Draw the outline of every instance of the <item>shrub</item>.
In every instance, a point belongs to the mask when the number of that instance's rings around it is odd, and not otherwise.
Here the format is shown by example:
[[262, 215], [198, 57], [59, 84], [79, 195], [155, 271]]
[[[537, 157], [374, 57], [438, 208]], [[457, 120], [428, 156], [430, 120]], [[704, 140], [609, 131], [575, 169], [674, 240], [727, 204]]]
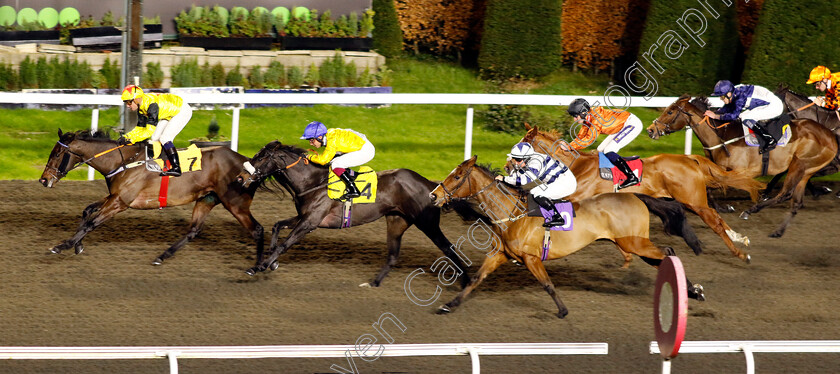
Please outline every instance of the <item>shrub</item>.
[[15, 91], [19, 90], [19, 78], [17, 73], [11, 64], [0, 64], [0, 88], [6, 91]]
[[840, 12], [840, 2], [805, 2], [770, 0], [765, 0], [763, 10], [760, 16], [751, 48], [747, 58], [743, 81], [750, 84], [763, 85], [773, 90], [780, 82], [795, 87], [804, 87], [809, 73], [815, 66], [822, 65], [827, 66], [832, 72], [840, 71], [840, 65], [836, 65], [840, 58], [840, 45], [837, 41], [837, 35], [840, 35], [840, 26], [832, 17]]
[[184, 36], [205, 37], [227, 37], [229, 33], [228, 27], [214, 6], [213, 10], [209, 6], [201, 7], [197, 7], [193, 5], [189, 12], [183, 11], [175, 18], [176, 26], [179, 34]]
[[261, 67], [258, 65], [254, 65], [251, 69], [248, 80], [250, 87], [260, 89], [265, 87], [265, 82], [264, 77], [261, 71]]
[[20, 62], [19, 67], [19, 71], [20, 83], [22, 88], [37, 88], [38, 86], [37, 73], [36, 68], [36, 64], [32, 62], [28, 55], [25, 59]]
[[278, 61], [272, 61], [269, 65], [264, 75], [265, 85], [269, 88], [283, 88], [287, 84], [286, 73], [285, 67]]
[[227, 75], [225, 82], [227, 86], [245, 86], [245, 80], [243, 76], [240, 71], [240, 66], [238, 63]]
[[221, 86], [225, 85], [226, 78], [226, 74], [224, 68], [220, 62], [217, 62], [213, 67], [210, 74], [211, 80], [211, 86]]
[[319, 84], [320, 78], [320, 70], [318, 66], [312, 63], [309, 67], [304, 79], [305, 83], [311, 86], [315, 86]]
[[304, 81], [304, 76], [301, 68], [297, 66], [291, 66], [288, 71], [288, 84], [293, 88], [298, 88], [303, 85]]
[[192, 87], [200, 85], [201, 79], [201, 70], [198, 65], [197, 59], [193, 58], [189, 59], [183, 59], [171, 69], [172, 79], [172, 87]]
[[537, 77], [549, 74], [559, 66], [561, 56], [560, 33], [560, 2], [553, 0], [500, 0], [487, 3], [485, 27], [478, 59], [478, 63], [484, 77], [512, 77], [516, 76]]
[[146, 81], [146, 86], [153, 88], [160, 88], [163, 82], [164, 78], [164, 73], [159, 62], [156, 63], [150, 62], [146, 64], [146, 71], [144, 77]]
[[99, 71], [105, 79], [105, 85], [109, 88], [119, 88], [120, 82], [121, 70], [118, 64], [111, 64], [110, 58], [107, 57]]
[[55, 87], [54, 80], [54, 76], [53, 67], [47, 60], [47, 58], [42, 56], [37, 59], [36, 67], [38, 78], [38, 86], [41, 88], [51, 88]]
[[[680, 28], [674, 28], [674, 21], [682, 16], [686, 9], [697, 6], [696, 0], [652, 0], [650, 7], [637, 59], [648, 72], [656, 77], [659, 87], [658, 95], [679, 95], [685, 93], [696, 95], [708, 95], [718, 79], [733, 79], [734, 60], [738, 45], [734, 6], [727, 7], [723, 2], [708, 2], [721, 16], [717, 19], [707, 16], [707, 29], [701, 37], [705, 44], [702, 48]], [[650, 50], [665, 32], [676, 32], [688, 45], [679, 57], [673, 59], [666, 56], [664, 46], [659, 46], [652, 56], [664, 70], [660, 73], [642, 55]], [[696, 17], [690, 17], [688, 26], [695, 29], [700, 29]]]

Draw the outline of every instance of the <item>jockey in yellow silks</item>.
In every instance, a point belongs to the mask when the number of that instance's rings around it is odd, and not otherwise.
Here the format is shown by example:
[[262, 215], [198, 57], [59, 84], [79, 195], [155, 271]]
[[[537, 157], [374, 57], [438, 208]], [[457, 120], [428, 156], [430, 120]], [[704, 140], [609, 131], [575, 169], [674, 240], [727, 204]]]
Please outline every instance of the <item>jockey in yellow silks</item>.
[[818, 103], [817, 104], [827, 109], [836, 111], [840, 110], [840, 98], [838, 98], [838, 91], [840, 91], [840, 73], [836, 73], [832, 74], [830, 70], [824, 66], [817, 66], [811, 71], [807, 84], [815, 84], [816, 89], [825, 93], [825, 97], [814, 101]]
[[180, 97], [173, 94], [145, 94], [140, 87], [129, 85], [122, 92], [121, 99], [131, 111], [138, 111], [138, 122], [135, 128], [120, 138], [120, 144], [135, 143], [148, 139], [153, 142], [160, 141], [163, 147], [164, 153], [169, 160], [171, 165], [169, 169], [161, 173], [162, 176], [181, 176], [181, 170], [178, 155], [173, 143], [175, 136], [184, 128], [191, 118], [193, 109]]
[[576, 137], [569, 145], [575, 149], [582, 149], [594, 143], [600, 133], [609, 134], [597, 148], [597, 152], [601, 153], [626, 176], [626, 180], [619, 185], [618, 190], [641, 183], [638, 178], [627, 163], [617, 152], [632, 141], [641, 133], [643, 128], [641, 120], [633, 114], [625, 110], [612, 110], [599, 107], [591, 108], [588, 102], [582, 98], [577, 98], [569, 105], [568, 112], [576, 121], [582, 125]]
[[352, 199], [362, 195], [354, 183], [355, 177], [354, 172], [349, 168], [362, 165], [372, 160], [375, 154], [375, 148], [365, 135], [349, 129], [334, 128], [328, 130], [325, 125], [317, 121], [313, 121], [307, 125], [301, 139], [308, 140], [311, 145], [317, 148], [325, 147], [324, 152], [309, 155], [308, 159], [315, 163], [323, 165], [330, 164], [332, 171], [346, 184], [346, 192], [340, 199]]

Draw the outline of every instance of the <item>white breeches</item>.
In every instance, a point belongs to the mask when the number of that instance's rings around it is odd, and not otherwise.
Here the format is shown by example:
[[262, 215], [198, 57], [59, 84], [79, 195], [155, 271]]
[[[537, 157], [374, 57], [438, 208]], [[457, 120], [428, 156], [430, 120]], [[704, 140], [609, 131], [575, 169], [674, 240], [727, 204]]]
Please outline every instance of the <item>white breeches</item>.
[[529, 192], [535, 196], [543, 196], [554, 200], [563, 198], [570, 195], [575, 192], [577, 185], [576, 178], [570, 169], [569, 171], [559, 175], [555, 181], [550, 184], [541, 184], [533, 188]]
[[174, 116], [169, 120], [162, 120], [158, 122], [155, 132], [150, 138], [152, 142], [158, 141], [162, 144], [173, 141], [176, 135], [184, 128], [191, 118], [192, 114], [192, 109], [185, 101], [180, 108], [179, 113]]
[[780, 116], [784, 110], [784, 105], [780, 99], [776, 98], [776, 100], [771, 99], [769, 104], [744, 111], [738, 116], [743, 120], [752, 120], [759, 121], [771, 119]]
[[636, 116], [631, 114], [620, 131], [614, 134], [608, 135], [605, 139], [597, 148], [598, 152], [605, 153], [614, 152], [618, 153], [619, 150], [631, 142], [642, 132], [643, 128], [641, 120]]
[[366, 140], [363, 146], [357, 151], [346, 153], [340, 156], [333, 158], [331, 165], [332, 168], [348, 168], [362, 165], [373, 159], [375, 155], [375, 148], [370, 142]]

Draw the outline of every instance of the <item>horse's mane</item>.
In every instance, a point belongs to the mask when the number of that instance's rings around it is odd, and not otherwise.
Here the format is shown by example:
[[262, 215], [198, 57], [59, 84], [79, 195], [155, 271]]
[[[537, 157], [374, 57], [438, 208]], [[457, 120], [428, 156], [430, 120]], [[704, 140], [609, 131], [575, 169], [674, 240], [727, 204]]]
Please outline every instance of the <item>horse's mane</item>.
[[80, 131], [64, 133], [61, 138], [64, 138], [70, 135], [75, 139], [79, 140], [94, 141], [112, 141], [109, 131], [100, 131], [82, 130], [78, 130]]
[[696, 107], [701, 111], [704, 112], [709, 109], [710, 105], [711, 106], [709, 102], [707, 97], [703, 96], [699, 96], [689, 101], [689, 103]]
[[488, 173], [494, 177], [500, 175], [501, 175], [501, 169], [495, 167], [490, 164], [480, 164], [476, 163], [475, 166], [476, 167]]

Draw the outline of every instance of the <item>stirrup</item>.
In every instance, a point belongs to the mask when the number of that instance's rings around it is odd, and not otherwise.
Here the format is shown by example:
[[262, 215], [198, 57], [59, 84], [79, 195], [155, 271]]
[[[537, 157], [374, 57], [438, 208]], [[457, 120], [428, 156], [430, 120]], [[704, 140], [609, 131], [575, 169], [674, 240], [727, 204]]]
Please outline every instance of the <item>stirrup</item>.
[[561, 217], [559, 217], [559, 220], [556, 220], [552, 219], [543, 223], [543, 227], [549, 228], [552, 227], [558, 227], [565, 226], [565, 220]]

